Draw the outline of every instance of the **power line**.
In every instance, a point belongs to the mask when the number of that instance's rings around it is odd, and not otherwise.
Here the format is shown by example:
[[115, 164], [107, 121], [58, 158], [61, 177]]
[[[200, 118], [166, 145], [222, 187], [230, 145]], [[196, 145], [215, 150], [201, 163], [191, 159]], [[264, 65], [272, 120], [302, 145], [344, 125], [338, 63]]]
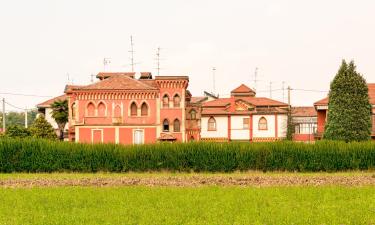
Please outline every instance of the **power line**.
[[330, 92], [325, 90], [320, 90], [306, 89], [297, 89], [293, 88], [290, 90], [300, 91], [315, 92]]
[[20, 96], [35, 97], [54, 97], [52, 96], [42, 95], [26, 94], [17, 93], [5, 92], [0, 92], [0, 94], [5, 95], [11, 95]]
[[24, 110], [24, 111], [27, 110], [27, 109], [16, 106], [6, 101], [5, 100], [5, 104], [6, 104], [12, 107], [17, 109]]

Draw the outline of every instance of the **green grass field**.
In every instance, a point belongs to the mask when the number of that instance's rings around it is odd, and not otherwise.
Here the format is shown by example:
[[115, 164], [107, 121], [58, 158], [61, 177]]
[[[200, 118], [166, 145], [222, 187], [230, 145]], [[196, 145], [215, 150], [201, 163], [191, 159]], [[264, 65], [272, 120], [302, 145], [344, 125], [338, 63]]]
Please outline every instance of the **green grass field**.
[[[27, 224], [186, 224], [327, 224], [375, 224], [375, 188], [371, 186], [350, 187], [346, 186], [329, 186], [313, 187], [309, 186], [279, 187], [265, 187], [215, 186], [191, 187], [157, 187], [132, 186], [128, 187], [45, 187], [23, 188], [0, 188], [0, 225]], [[0, 180], [15, 178], [77, 178], [108, 176], [167, 176], [172, 174], [154, 174], [4, 174], [0, 175]], [[177, 176], [190, 176], [190, 174], [173, 174]], [[347, 173], [348, 176], [356, 176], [358, 173]], [[203, 174], [203, 176], [216, 176], [213, 174]]]

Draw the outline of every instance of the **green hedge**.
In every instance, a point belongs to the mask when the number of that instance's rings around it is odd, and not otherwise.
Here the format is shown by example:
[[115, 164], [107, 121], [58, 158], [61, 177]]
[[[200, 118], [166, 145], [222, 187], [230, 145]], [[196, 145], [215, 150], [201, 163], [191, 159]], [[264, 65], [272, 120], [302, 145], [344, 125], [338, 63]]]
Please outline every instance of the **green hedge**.
[[90, 172], [104, 171], [115, 172], [138, 171], [157, 171], [161, 170], [178, 171], [194, 171], [227, 172], [238, 170], [287, 171], [334, 171], [357, 170], [370, 170], [375, 168], [375, 142], [349, 143], [324, 141], [313, 144], [286, 142], [264, 143], [212, 143], [200, 142], [181, 144], [162, 144], [126, 146], [110, 144], [102, 144], [94, 145], [32, 139], [14, 139], [0, 138], [0, 172], [52, 172], [57, 171]]

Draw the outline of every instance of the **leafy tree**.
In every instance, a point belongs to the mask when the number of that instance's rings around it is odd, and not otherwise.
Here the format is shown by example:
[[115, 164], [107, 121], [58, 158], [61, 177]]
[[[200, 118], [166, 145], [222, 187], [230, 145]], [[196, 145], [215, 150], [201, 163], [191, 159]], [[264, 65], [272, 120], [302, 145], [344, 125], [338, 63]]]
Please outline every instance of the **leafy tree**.
[[66, 100], [58, 100], [51, 104], [52, 110], [51, 115], [52, 113], [52, 117], [56, 122], [58, 126], [60, 133], [59, 139], [62, 140], [64, 139], [64, 129], [68, 121], [68, 101]]
[[[6, 127], [14, 125], [24, 126], [25, 122], [25, 116], [24, 112], [19, 112], [14, 111], [6, 113]], [[34, 108], [33, 110], [28, 111], [28, 125], [30, 126], [36, 118], [37, 112]], [[2, 119], [0, 121], [0, 126], [1, 128], [3, 123]], [[0, 113], [0, 118], [3, 118], [2, 117], [2, 113]]]
[[5, 134], [6, 137], [10, 137], [15, 138], [15, 137], [24, 138], [30, 136], [30, 131], [28, 129], [18, 125], [11, 125], [7, 127]]
[[30, 128], [30, 130], [29, 128], [32, 137], [38, 138], [42, 138], [54, 140], [57, 139], [57, 136], [55, 131], [51, 125], [44, 117], [45, 116], [40, 115], [34, 122]]
[[342, 140], [347, 142], [354, 141], [364, 141], [370, 139], [371, 129], [371, 106], [369, 102], [368, 87], [364, 78], [356, 71], [356, 67], [353, 61], [348, 64], [343, 60], [340, 68], [330, 86], [328, 112], [328, 117], [323, 138], [333, 140]]
[[291, 140], [289, 141], [293, 140], [293, 137], [295, 129], [293, 128], [295, 128], [293, 123], [293, 119], [291, 111], [291, 107], [288, 108], [287, 119], [287, 129], [286, 140]]

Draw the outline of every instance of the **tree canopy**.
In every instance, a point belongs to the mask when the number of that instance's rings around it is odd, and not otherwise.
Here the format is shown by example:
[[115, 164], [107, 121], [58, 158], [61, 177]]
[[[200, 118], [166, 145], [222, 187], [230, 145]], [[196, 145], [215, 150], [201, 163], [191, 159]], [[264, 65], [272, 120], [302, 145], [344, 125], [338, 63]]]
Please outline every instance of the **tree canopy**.
[[44, 117], [45, 116], [40, 115], [34, 122], [32, 125], [29, 129], [32, 137], [37, 138], [38, 138], [53, 139], [51, 140], [57, 139], [57, 136], [55, 131], [51, 125]]
[[364, 78], [356, 70], [356, 66], [352, 60], [348, 65], [344, 59], [335, 77], [330, 86], [327, 121], [323, 138], [331, 140], [340, 140], [348, 142], [351, 141], [362, 141], [370, 139], [371, 131], [371, 106], [369, 102], [368, 87]]
[[51, 115], [52, 113], [52, 117], [56, 122], [59, 128], [60, 134], [60, 140], [63, 140], [64, 138], [64, 129], [68, 120], [68, 112], [69, 114], [68, 107], [68, 102], [65, 98], [65, 100], [58, 100], [51, 104], [52, 110]]

